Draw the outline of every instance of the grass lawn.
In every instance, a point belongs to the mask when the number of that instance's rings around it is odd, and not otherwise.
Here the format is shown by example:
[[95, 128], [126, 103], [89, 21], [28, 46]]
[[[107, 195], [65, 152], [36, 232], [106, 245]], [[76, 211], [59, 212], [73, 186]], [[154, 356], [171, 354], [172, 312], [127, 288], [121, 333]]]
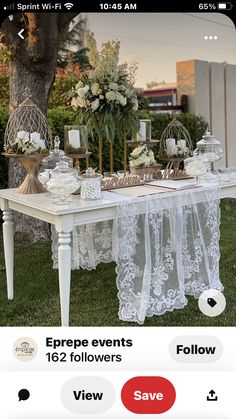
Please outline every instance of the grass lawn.
[[[52, 270], [50, 243], [38, 243], [33, 245], [24, 241], [15, 243], [15, 297], [14, 301], [8, 301], [6, 295], [6, 282], [2, 241], [0, 248], [0, 326], [60, 326], [60, 317], [58, 279], [57, 270]], [[188, 305], [182, 310], [176, 310], [171, 313], [146, 319], [144, 326], [236, 326], [236, 201], [225, 200], [221, 204], [222, 215], [221, 226], [221, 261], [220, 265], [221, 279], [225, 287], [225, 294], [227, 301], [226, 311], [220, 316], [215, 318], [210, 318], [200, 313], [197, 302], [193, 297], [188, 297]], [[101, 264], [92, 272], [81, 270], [72, 272], [70, 319], [70, 326], [136, 326], [138, 324], [123, 322], [118, 319], [118, 304], [116, 283], [115, 264]]]

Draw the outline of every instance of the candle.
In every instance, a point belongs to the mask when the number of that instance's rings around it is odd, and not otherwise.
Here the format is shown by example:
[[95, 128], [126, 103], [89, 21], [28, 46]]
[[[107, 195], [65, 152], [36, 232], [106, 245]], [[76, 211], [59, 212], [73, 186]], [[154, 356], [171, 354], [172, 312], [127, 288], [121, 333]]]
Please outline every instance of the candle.
[[79, 148], [80, 148], [80, 134], [79, 130], [72, 129], [74, 130], [69, 130], [68, 133], [69, 143], [72, 147], [76, 149]]
[[46, 148], [45, 141], [41, 139], [38, 141], [38, 144], [41, 149], [45, 149]]
[[28, 141], [30, 139], [30, 135], [29, 132], [23, 131], [19, 131], [17, 134], [17, 138], [20, 139], [25, 140], [23, 141]]
[[40, 133], [36, 132], [35, 132], [30, 135], [30, 138], [33, 144], [37, 147], [43, 149], [45, 148], [45, 141], [41, 139], [40, 138]]
[[184, 150], [186, 147], [186, 141], [183, 139], [179, 140], [177, 142], [178, 147]]
[[168, 156], [178, 155], [178, 149], [176, 145], [175, 139], [173, 138], [169, 138], [167, 139], [166, 140], [166, 151]]
[[146, 142], [146, 123], [142, 121], [140, 121], [140, 127], [139, 131], [137, 135], [137, 140], [141, 142]]

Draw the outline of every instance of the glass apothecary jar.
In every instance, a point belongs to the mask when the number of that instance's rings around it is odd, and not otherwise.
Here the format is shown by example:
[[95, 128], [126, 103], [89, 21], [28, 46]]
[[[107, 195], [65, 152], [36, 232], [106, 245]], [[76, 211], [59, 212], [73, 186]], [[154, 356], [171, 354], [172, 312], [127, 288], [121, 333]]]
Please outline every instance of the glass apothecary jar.
[[62, 160], [58, 160], [60, 161], [56, 164], [56, 168], [50, 171], [49, 175], [49, 179], [45, 185], [48, 191], [53, 194], [55, 199], [54, 203], [58, 205], [70, 204], [71, 202], [67, 200], [71, 194], [77, 191], [80, 185], [80, 180], [79, 182], [78, 174], [76, 170], [70, 167], [68, 163]]
[[84, 174], [79, 177], [81, 181], [81, 190], [80, 195], [81, 193], [81, 198], [87, 200], [91, 200], [102, 199], [101, 184], [102, 175], [99, 174], [95, 172], [95, 170], [90, 167], [91, 168], [88, 168]]
[[194, 155], [200, 156], [204, 156], [208, 161], [208, 168], [207, 172], [204, 176], [204, 179], [206, 182], [211, 181], [215, 181], [217, 177], [217, 176], [214, 172], [213, 162], [220, 160], [223, 154], [223, 152], [221, 146], [221, 142], [212, 135], [210, 131], [206, 131], [201, 140], [197, 142], [197, 147], [194, 152]]
[[143, 120], [139, 120], [139, 130], [137, 134], [137, 138], [136, 141], [143, 142], [150, 141], [152, 137], [151, 132], [151, 120], [147, 119], [141, 119]]
[[201, 140], [196, 143], [197, 147], [194, 152], [194, 155], [200, 155], [198, 156], [204, 155], [210, 163], [212, 163], [222, 158], [223, 152], [221, 147], [221, 143], [220, 141], [216, 139], [214, 135], [212, 135], [210, 131], [206, 131]]
[[204, 156], [199, 156], [195, 155], [197, 156], [190, 157], [184, 160], [184, 165], [185, 171], [188, 176], [194, 177], [197, 182], [199, 177], [205, 175], [207, 172], [208, 167], [209, 163], [206, 157]]
[[52, 170], [56, 168], [56, 164], [60, 161], [64, 161], [64, 162], [68, 163], [69, 167], [73, 169], [73, 159], [70, 158], [65, 155], [64, 151], [59, 149], [60, 144], [60, 140], [58, 136], [56, 136], [54, 140], [54, 149], [50, 151], [50, 154], [45, 158], [41, 162], [38, 174], [38, 180], [44, 185], [49, 179], [49, 175], [51, 171]]

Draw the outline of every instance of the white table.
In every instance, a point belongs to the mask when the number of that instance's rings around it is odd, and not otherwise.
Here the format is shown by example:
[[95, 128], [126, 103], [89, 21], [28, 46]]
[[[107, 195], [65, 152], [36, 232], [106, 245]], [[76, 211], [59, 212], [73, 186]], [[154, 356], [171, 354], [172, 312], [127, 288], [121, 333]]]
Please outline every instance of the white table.
[[[70, 290], [71, 270], [71, 232], [75, 226], [114, 219], [117, 212], [117, 204], [123, 198], [118, 195], [112, 194], [109, 192], [103, 192], [103, 199], [95, 201], [83, 201], [77, 196], [73, 196], [73, 204], [69, 206], [57, 206], [53, 204], [51, 199], [46, 194], [28, 195], [21, 195], [16, 193], [14, 189], [0, 190], [0, 206], [3, 213], [3, 235], [7, 282], [7, 292], [9, 300], [13, 299], [14, 293], [13, 283], [14, 281], [14, 233], [13, 210], [49, 223], [55, 226], [56, 231], [59, 233], [59, 248], [58, 252], [59, 272], [60, 303], [61, 305], [61, 322], [62, 326], [69, 326], [69, 320]], [[224, 183], [221, 188], [220, 198], [236, 196], [236, 184]], [[168, 197], [177, 192], [168, 192], [162, 195], [168, 209]], [[142, 211], [142, 204], [139, 209]]]

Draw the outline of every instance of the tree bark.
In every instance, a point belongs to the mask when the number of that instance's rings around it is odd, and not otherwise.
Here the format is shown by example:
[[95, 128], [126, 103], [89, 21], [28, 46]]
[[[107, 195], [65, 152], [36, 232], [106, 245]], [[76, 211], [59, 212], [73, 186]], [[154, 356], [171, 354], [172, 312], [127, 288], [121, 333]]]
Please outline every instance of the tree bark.
[[[67, 24], [77, 15], [73, 13], [66, 14], [46, 13], [42, 13], [36, 14], [34, 13], [15, 15], [12, 23], [6, 18], [1, 27], [1, 41], [11, 53], [9, 68], [10, 76], [10, 111], [14, 110], [25, 98], [25, 94], [26, 88], [30, 91], [31, 99], [41, 110], [46, 116], [49, 96], [54, 81], [58, 50], [60, 32], [62, 32]], [[44, 240], [49, 238], [49, 229], [47, 224], [38, 220], [29, 217], [16, 215], [16, 233], [23, 234], [33, 241]], [[24, 169], [13, 159], [9, 160], [9, 187], [12, 188], [19, 186], [25, 175]], [[24, 28], [25, 39], [21, 40], [17, 33]]]

